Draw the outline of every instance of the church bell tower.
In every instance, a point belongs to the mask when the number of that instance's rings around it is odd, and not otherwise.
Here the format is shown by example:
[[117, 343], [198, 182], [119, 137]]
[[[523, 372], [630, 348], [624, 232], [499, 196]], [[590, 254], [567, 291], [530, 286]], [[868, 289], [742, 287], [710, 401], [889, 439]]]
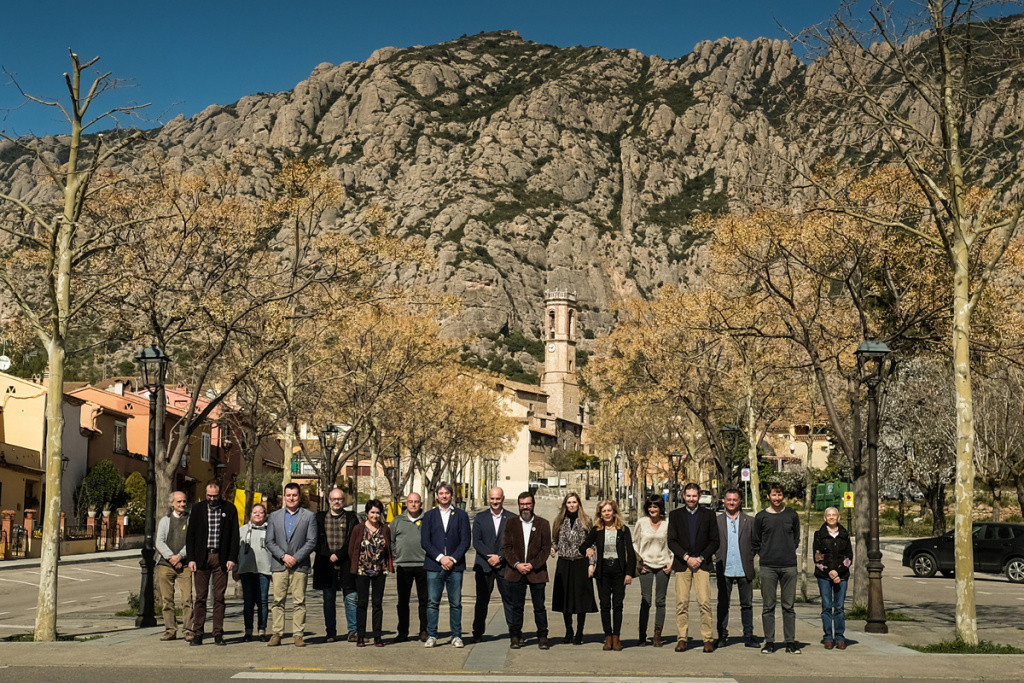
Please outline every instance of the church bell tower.
[[542, 328], [542, 340], [545, 348], [544, 367], [541, 385], [548, 395], [548, 413], [560, 418], [576, 422], [580, 422], [580, 391], [577, 377], [576, 354], [578, 319], [576, 293], [565, 290], [545, 290], [545, 316]]

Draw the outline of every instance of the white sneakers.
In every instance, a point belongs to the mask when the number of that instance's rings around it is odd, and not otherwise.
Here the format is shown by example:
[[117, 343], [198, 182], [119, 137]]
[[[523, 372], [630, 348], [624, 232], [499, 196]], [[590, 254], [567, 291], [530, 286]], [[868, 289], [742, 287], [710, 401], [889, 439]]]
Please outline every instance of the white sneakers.
[[463, 648], [464, 644], [461, 637], [453, 637], [451, 641], [451, 645], [456, 648]]
[[424, 644], [424, 648], [431, 648], [435, 647], [437, 643], [437, 639], [434, 637], [428, 637]]

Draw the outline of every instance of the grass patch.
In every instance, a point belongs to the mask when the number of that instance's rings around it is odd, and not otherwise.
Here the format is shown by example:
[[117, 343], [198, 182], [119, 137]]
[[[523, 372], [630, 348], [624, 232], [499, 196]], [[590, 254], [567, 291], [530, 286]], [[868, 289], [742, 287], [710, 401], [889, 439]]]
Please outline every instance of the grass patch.
[[[866, 621], [868, 615], [866, 606], [860, 604], [852, 606], [845, 614], [847, 620], [862, 621]], [[899, 611], [886, 611], [886, 621], [891, 622], [913, 622], [917, 620]]]
[[994, 643], [990, 641], [982, 640], [976, 645], [969, 645], [961, 639], [957, 638], [926, 645], [905, 645], [905, 647], [924, 653], [961, 654], [1024, 654], [1024, 650], [1013, 646]]

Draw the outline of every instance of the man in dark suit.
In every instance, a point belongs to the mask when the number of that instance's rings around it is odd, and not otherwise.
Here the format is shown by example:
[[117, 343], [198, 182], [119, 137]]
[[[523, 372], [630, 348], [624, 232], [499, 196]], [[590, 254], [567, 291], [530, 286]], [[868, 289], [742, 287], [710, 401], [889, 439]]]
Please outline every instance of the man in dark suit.
[[753, 517], [742, 512], [739, 491], [733, 488], [724, 493], [724, 512], [717, 517], [720, 545], [716, 553], [717, 619], [718, 640], [715, 647], [724, 647], [727, 643], [730, 601], [733, 584], [738, 587], [743, 635], [746, 647], [758, 647], [759, 644], [753, 634], [752, 601], [752, 583], [755, 576], [752, 547]]
[[470, 546], [471, 532], [468, 514], [452, 505], [453, 490], [449, 484], [443, 483], [438, 486], [435, 496], [437, 506], [425, 513], [421, 528], [421, 544], [425, 552], [424, 567], [427, 573], [428, 600], [427, 613], [427, 627], [428, 637], [423, 646], [429, 648], [436, 647], [440, 603], [442, 592], [447, 592], [450, 613], [451, 645], [458, 648], [465, 646], [461, 637], [461, 599], [463, 575], [466, 567], [465, 555]]
[[322, 590], [323, 611], [326, 635], [325, 642], [334, 642], [338, 639], [337, 626], [337, 593], [342, 592], [348, 630], [347, 640], [355, 642], [357, 637], [356, 626], [357, 592], [354, 578], [350, 570], [351, 564], [348, 553], [350, 537], [359, 522], [355, 512], [345, 510], [345, 492], [338, 488], [334, 488], [328, 492], [329, 509], [316, 512], [317, 532], [317, 542], [313, 567], [313, 590]]
[[[474, 569], [476, 580], [476, 600], [471, 642], [475, 643], [482, 641], [485, 633], [489, 601], [496, 583], [503, 605], [507, 605], [507, 585], [503, 576], [506, 566], [503, 555], [503, 536], [508, 520], [516, 520], [516, 515], [503, 508], [505, 496], [501, 487], [494, 487], [488, 493], [489, 511], [484, 513], [477, 514], [474, 520], [472, 534], [473, 544], [476, 554]], [[506, 623], [510, 618], [506, 611]]]
[[534, 515], [534, 495], [525, 491], [518, 496], [519, 519], [507, 522], [502, 539], [503, 551], [506, 564], [505, 578], [508, 582], [506, 612], [510, 635], [510, 648], [519, 649], [523, 643], [522, 629], [527, 587], [530, 592], [540, 649], [549, 650], [547, 615], [545, 607], [545, 585], [548, 580], [546, 565], [551, 549], [551, 532], [549, 523], [544, 519]]
[[714, 513], [707, 509], [699, 506], [700, 487], [695, 483], [688, 483], [684, 489], [684, 507], [675, 510], [670, 514], [667, 535], [668, 548], [674, 554], [673, 569], [676, 573], [677, 644], [675, 650], [680, 653], [686, 649], [688, 638], [688, 612], [691, 586], [695, 591], [701, 614], [701, 631], [704, 652], [714, 652], [710, 589], [710, 570], [712, 566], [714, 553], [719, 548], [719, 532]]
[[215, 644], [223, 646], [223, 624], [225, 612], [225, 594], [229, 574], [233, 571], [238, 560], [239, 546], [239, 527], [236, 508], [220, 498], [220, 484], [213, 480], [206, 485], [206, 504], [196, 504], [190, 514], [186, 535], [186, 557], [190, 558], [189, 567], [194, 577], [196, 598], [193, 614], [193, 637], [190, 645], [197, 646], [202, 645], [206, 612], [207, 596], [211, 582], [213, 587], [213, 618], [212, 630]]

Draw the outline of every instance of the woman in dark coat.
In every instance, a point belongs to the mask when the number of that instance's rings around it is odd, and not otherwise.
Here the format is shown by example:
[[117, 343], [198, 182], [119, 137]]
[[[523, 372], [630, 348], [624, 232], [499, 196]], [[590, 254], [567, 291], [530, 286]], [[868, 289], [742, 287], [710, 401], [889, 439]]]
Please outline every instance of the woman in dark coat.
[[[552, 611], [562, 612], [566, 630], [564, 643], [582, 644], [586, 615], [597, 611], [592, 582], [588, 575], [589, 561], [580, 547], [593, 525], [584, 511], [578, 493], [570, 492], [563, 500], [561, 508], [552, 525], [552, 555], [558, 557], [552, 590]], [[574, 614], [578, 618], [574, 634], [572, 618]]]
[[357, 647], [365, 646], [367, 611], [372, 593], [372, 622], [374, 647], [383, 647], [382, 632], [383, 602], [386, 574], [394, 571], [392, 556], [390, 529], [384, 520], [384, 504], [375, 499], [367, 502], [365, 507], [366, 521], [358, 525], [352, 533], [349, 547], [350, 569], [355, 578], [358, 597], [357, 612]]
[[844, 606], [852, 557], [852, 548], [848, 531], [839, 522], [839, 511], [831, 506], [825, 512], [825, 523], [814, 533], [813, 546], [815, 573], [821, 597], [821, 616], [824, 635], [821, 641], [826, 649], [845, 649], [845, 613]]
[[624, 524], [615, 501], [606, 499], [598, 504], [596, 522], [579, 548], [591, 558], [589, 574], [596, 579], [603, 628], [605, 633], [604, 650], [620, 651], [622, 647], [620, 638], [625, 588], [636, 574], [636, 557], [629, 528]]

